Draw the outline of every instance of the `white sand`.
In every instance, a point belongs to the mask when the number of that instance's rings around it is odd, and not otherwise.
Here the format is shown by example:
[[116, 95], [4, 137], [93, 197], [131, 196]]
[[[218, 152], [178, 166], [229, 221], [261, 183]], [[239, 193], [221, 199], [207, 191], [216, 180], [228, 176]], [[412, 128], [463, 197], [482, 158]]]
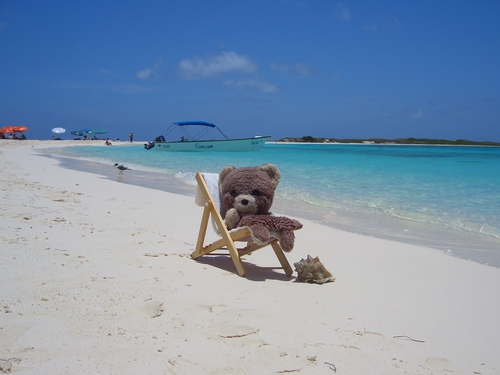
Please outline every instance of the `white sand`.
[[194, 199], [108, 180], [102, 176], [59, 168], [56, 160], [36, 155], [37, 147], [72, 144], [68, 142], [0, 140], [1, 171], [0, 274], [0, 371], [18, 374], [273, 374], [278, 373], [325, 374], [369, 374], [500, 374], [500, 269], [448, 256], [438, 251], [339, 231], [303, 220], [304, 228], [298, 232], [295, 248], [288, 256], [291, 264], [309, 255], [318, 256], [337, 279], [334, 283], [320, 285], [299, 283], [277, 271], [259, 269], [251, 265], [278, 265], [273, 252], [266, 249], [247, 257], [247, 278], [239, 277], [230, 261], [189, 259], [197, 237], [202, 209], [194, 204]]

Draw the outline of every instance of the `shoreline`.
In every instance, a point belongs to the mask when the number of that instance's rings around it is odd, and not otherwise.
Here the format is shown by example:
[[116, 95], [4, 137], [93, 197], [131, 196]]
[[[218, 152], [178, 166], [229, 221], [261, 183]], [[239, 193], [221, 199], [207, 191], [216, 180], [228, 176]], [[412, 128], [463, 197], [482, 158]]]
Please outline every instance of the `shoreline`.
[[337, 281], [319, 286], [297, 282], [278, 271], [256, 267], [276, 264], [273, 252], [262, 250], [246, 257], [249, 270], [246, 278], [238, 277], [231, 263], [212, 258], [195, 261], [189, 257], [196, 240], [202, 210], [194, 204], [194, 198], [126, 184], [118, 184], [102, 175], [62, 168], [57, 159], [38, 156], [36, 149], [54, 142], [9, 144], [0, 143], [0, 152], [3, 158], [0, 183], [4, 196], [1, 208], [0, 295], [1, 302], [0, 355], [4, 367], [9, 360], [13, 373], [28, 374], [35, 372], [133, 374], [139, 371], [181, 374], [299, 372], [303, 374], [331, 374], [330, 363], [342, 374], [472, 374], [499, 374], [500, 366], [496, 344], [500, 335], [500, 304], [495, 286], [500, 284], [500, 269], [445, 255], [432, 249], [344, 232], [302, 219], [304, 228], [296, 233], [296, 246], [287, 256], [291, 264], [309, 255], [318, 256]]
[[442, 143], [444, 144], [436, 143], [410, 143], [384, 142], [367, 141], [353, 142], [299, 142], [271, 141], [267, 141], [266, 144], [289, 144], [298, 145], [302, 144], [315, 145], [351, 145], [384, 146], [444, 146], [467, 147], [500, 147], [500, 143], [494, 142], [482, 142], [470, 141], [469, 140], [470, 144], [460, 144]]
[[[278, 215], [288, 215], [295, 216], [336, 229], [348, 232], [420, 246], [429, 247], [446, 254], [488, 265], [495, 267], [500, 267], [500, 254], [496, 250], [500, 244], [498, 238], [487, 234], [479, 235], [466, 230], [455, 228], [435, 227], [427, 222], [421, 222], [398, 217], [393, 217], [374, 212], [368, 213], [356, 212], [339, 208], [334, 209], [305, 202], [295, 201], [292, 205], [287, 201], [277, 196], [273, 206], [273, 212]], [[62, 155], [53, 155], [47, 152], [47, 156], [59, 159], [63, 167], [88, 172], [98, 171], [112, 180], [184, 195], [193, 196], [195, 187], [194, 181], [189, 181], [164, 173], [147, 171], [131, 167], [135, 170], [126, 177], [118, 180], [114, 169], [99, 161], [89, 161]], [[63, 145], [67, 147], [78, 144], [79, 140], [74, 143]], [[128, 142], [119, 146], [125, 147], [130, 146]]]
[[[271, 140], [265, 142], [265, 144], [282, 145], [337, 145], [375, 146], [414, 146], [459, 147], [479, 147], [498, 148], [500, 145], [477, 142], [477, 144], [449, 144], [445, 143], [441, 144], [435, 143], [402, 143], [390, 142], [378, 143], [369, 141], [359, 142], [288, 142]], [[48, 142], [55, 142], [59, 143], [70, 142], [74, 145], [100, 145], [99, 142], [105, 142], [106, 138], [93, 140], [91, 139], [84, 140], [64, 139], [57, 140], [45, 139], [28, 139], [24, 140], [20, 139], [0, 139], [0, 141], [14, 142], [18, 141], [25, 142], [23, 141]], [[110, 141], [113, 146], [142, 145], [146, 144], [152, 140], [134, 140], [132, 143], [125, 140], [111, 140]], [[57, 145], [56, 147], [65, 147], [68, 145]]]

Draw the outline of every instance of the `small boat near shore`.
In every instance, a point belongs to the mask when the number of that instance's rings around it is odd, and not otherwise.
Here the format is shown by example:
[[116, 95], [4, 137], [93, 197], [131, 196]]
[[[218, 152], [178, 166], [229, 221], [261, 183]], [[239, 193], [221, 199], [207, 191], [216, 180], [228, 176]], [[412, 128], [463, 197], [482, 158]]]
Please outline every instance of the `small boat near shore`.
[[[158, 136], [155, 140], [144, 145], [145, 150], [149, 150], [154, 148], [161, 151], [196, 151], [200, 152], [215, 151], [259, 151], [270, 136], [256, 136], [249, 138], [235, 138], [231, 139], [226, 136], [215, 124], [203, 121], [182, 121], [173, 123], [167, 130], [164, 135]], [[215, 129], [218, 131], [223, 138], [221, 139], [211, 139], [209, 140], [203, 139], [207, 133]], [[178, 130], [185, 134], [176, 141], [167, 141], [165, 137]]]

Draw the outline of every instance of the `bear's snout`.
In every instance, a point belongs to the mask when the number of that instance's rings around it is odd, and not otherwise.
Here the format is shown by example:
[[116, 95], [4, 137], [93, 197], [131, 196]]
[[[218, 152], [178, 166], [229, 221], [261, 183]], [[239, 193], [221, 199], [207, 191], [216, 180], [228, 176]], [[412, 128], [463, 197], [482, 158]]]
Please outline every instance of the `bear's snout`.
[[234, 201], [233, 206], [239, 213], [242, 216], [249, 214], [256, 214], [258, 210], [257, 201], [256, 203], [255, 197], [246, 194], [244, 195], [240, 195], [236, 197], [235, 197]]

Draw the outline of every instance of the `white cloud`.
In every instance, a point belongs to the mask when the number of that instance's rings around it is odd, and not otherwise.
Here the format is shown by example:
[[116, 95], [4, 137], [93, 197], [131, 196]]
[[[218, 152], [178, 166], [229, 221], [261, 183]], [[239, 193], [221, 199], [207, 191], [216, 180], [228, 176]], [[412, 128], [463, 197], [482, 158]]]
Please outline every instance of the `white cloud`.
[[305, 64], [301, 63], [297, 63], [293, 65], [290, 65], [282, 63], [276, 63], [274, 62], [270, 64], [271, 68], [278, 71], [287, 73], [291, 74], [304, 75], [310, 75], [311, 73], [311, 69]]
[[364, 25], [363, 30], [371, 31], [372, 32], [378, 31], [378, 26], [374, 23], [373, 22], [371, 26], [365, 26]]
[[389, 22], [384, 26], [387, 28], [389, 28], [396, 29], [400, 27], [400, 22], [398, 18], [393, 18], [395, 19], [391, 22]]
[[267, 93], [271, 93], [278, 92], [278, 88], [273, 84], [267, 82], [259, 78], [255, 77], [256, 78], [238, 80], [232, 79], [224, 81], [224, 85], [235, 88], [242, 89], [249, 88], [260, 92]]
[[153, 74], [153, 69], [150, 67], [149, 67], [136, 73], [136, 77], [142, 79], [146, 80], [150, 78]]
[[418, 110], [417, 112], [411, 112], [410, 115], [412, 118], [423, 118], [424, 116], [424, 114], [422, 110]]
[[395, 30], [399, 28], [400, 26], [400, 22], [398, 18], [394, 18], [394, 19], [390, 21], [386, 20], [380, 20], [376, 23], [374, 22], [369, 26], [364, 26], [363, 29], [369, 31], [374, 32], [385, 29], [391, 29]]
[[96, 69], [96, 71], [102, 74], [111, 76], [115, 76], [116, 74], [110, 69], [102, 68], [98, 68], [100, 69]]
[[191, 59], [185, 59], [180, 62], [178, 68], [178, 72], [181, 78], [188, 79], [196, 79], [213, 76], [230, 72], [235, 71], [253, 72], [257, 69], [257, 65], [251, 61], [248, 57], [240, 55], [231, 51], [229, 52], [223, 52], [219, 55], [215, 56], [211, 56], [205, 59], [199, 57], [195, 57]]
[[152, 67], [148, 67], [136, 73], [136, 77], [140, 79], [147, 80], [160, 77], [158, 72], [163, 62], [163, 58], [159, 57], [161, 58], [156, 59], [154, 62]]
[[351, 19], [351, 15], [350, 10], [341, 3], [339, 3], [335, 8], [335, 16], [339, 19], [350, 21]]

